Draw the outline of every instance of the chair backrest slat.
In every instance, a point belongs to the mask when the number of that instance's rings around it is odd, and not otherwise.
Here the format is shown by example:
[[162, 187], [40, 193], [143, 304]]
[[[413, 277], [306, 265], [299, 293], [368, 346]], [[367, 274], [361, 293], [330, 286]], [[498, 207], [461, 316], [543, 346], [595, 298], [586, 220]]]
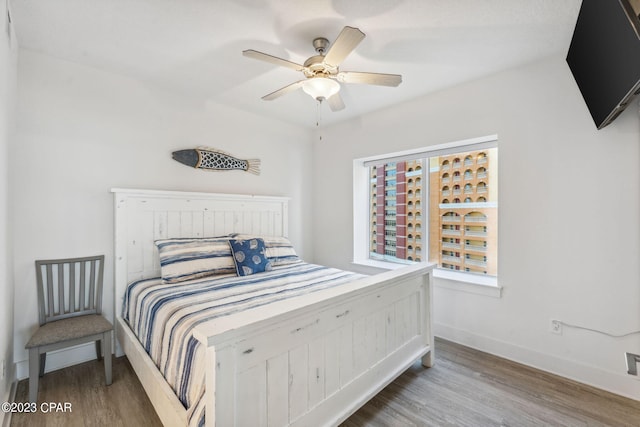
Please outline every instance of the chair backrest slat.
[[[90, 286], [89, 289], [88, 309], [93, 310], [95, 310], [96, 305], [94, 300], [95, 296], [94, 294], [95, 290], [95, 286]], [[95, 270], [96, 264], [95, 260], [90, 263], [90, 280], [93, 284], [95, 282], [96, 272]]]
[[73, 313], [77, 311], [76, 304], [76, 292], [75, 288], [76, 280], [75, 275], [76, 267], [76, 263], [69, 263], [69, 286], [68, 299], [69, 313]]
[[36, 260], [38, 294], [39, 316], [40, 324], [75, 316], [96, 313], [101, 314], [103, 276], [104, 272], [104, 255], [91, 257], [51, 260]]
[[57, 264], [58, 276], [58, 304], [59, 304], [57, 313], [62, 315], [65, 311], [64, 309], [65, 305], [65, 297], [64, 299], [65, 294], [64, 289], [65, 289], [64, 270], [64, 264], [62, 263]]
[[80, 263], [80, 287], [79, 306], [79, 310], [81, 311], [85, 310], [85, 282], [86, 276], [85, 267], [85, 263]]
[[52, 264], [47, 264], [46, 266], [47, 278], [47, 282], [46, 286], [47, 290], [47, 297], [48, 309], [49, 317], [55, 313], [54, 307], [53, 288], [52, 284], [53, 282], [53, 276], [52, 272], [53, 266]]

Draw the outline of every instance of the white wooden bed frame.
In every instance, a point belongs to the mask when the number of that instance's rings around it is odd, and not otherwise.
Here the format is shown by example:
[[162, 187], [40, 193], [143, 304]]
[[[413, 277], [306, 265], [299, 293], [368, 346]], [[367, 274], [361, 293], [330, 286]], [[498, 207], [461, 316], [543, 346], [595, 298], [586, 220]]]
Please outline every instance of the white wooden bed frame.
[[[206, 396], [206, 426], [307, 426], [338, 425], [420, 358], [424, 366], [430, 367], [434, 360], [432, 317], [432, 265], [416, 264], [402, 269], [367, 277], [346, 285], [271, 304], [200, 325], [195, 329], [195, 336], [207, 347]], [[136, 279], [159, 276], [159, 266], [154, 241], [159, 238], [216, 236], [234, 232], [268, 235], [288, 236], [288, 198], [277, 197], [119, 189], [113, 189], [115, 200], [115, 309], [117, 339], [165, 426], [187, 425], [187, 412], [121, 317], [122, 300], [127, 284]]]

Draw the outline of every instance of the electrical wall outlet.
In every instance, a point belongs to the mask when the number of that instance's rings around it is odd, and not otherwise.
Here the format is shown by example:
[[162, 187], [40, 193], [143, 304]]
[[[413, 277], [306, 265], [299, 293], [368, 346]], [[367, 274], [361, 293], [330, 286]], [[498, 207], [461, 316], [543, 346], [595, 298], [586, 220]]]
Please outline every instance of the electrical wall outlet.
[[626, 355], [626, 358], [627, 374], [637, 376], [638, 374], [637, 367], [637, 363], [640, 362], [640, 355], [634, 354], [628, 352], [624, 355]]
[[550, 322], [550, 332], [557, 334], [562, 334], [562, 322], [558, 320], [552, 319]]

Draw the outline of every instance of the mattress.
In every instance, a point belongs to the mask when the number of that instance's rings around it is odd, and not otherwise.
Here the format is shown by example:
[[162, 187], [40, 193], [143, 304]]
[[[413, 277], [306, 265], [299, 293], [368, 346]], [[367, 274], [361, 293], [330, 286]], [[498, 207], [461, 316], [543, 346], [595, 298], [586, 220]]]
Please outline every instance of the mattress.
[[272, 271], [242, 277], [230, 274], [212, 276], [175, 284], [166, 284], [159, 278], [147, 279], [134, 282], [128, 286], [123, 305], [123, 316], [142, 345], [186, 409], [190, 426], [204, 425], [205, 392], [205, 373], [204, 358], [205, 348], [193, 335], [194, 327], [203, 322], [237, 313], [274, 302], [341, 285], [360, 278], [359, 274], [307, 263], [300, 262], [274, 267]]

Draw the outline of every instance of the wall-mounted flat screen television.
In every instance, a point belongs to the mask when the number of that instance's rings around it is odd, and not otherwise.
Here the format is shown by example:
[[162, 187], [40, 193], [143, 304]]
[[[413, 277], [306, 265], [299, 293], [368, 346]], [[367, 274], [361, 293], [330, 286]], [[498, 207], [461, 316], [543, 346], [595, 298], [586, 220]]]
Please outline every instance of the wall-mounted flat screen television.
[[613, 121], [626, 107], [640, 91], [640, 19], [628, 0], [583, 0], [566, 60], [598, 129], [605, 127]]

